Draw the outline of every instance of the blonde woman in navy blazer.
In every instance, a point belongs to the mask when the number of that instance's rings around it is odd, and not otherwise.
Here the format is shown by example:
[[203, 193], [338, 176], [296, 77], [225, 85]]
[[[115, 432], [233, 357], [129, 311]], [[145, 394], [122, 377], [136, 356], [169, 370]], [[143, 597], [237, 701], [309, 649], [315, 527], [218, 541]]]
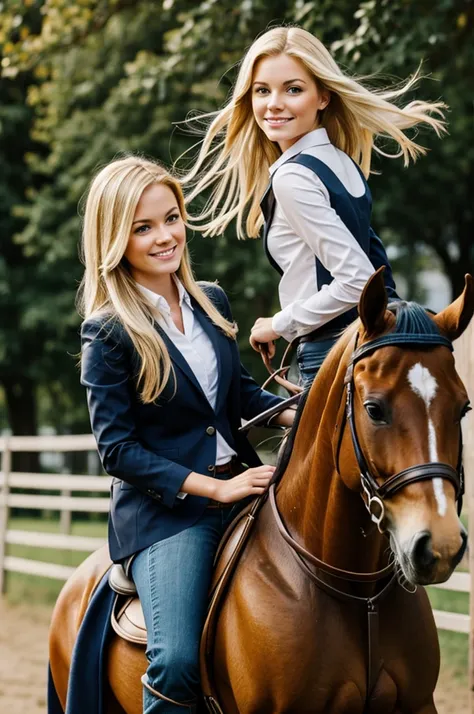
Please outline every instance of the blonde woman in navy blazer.
[[[237, 432], [242, 422], [279, 403], [282, 399], [260, 389], [240, 363], [235, 327], [225, 292], [215, 284], [194, 282], [186, 242], [184, 201], [179, 183], [156, 163], [132, 156], [108, 164], [92, 181], [86, 204], [83, 237], [85, 271], [80, 300], [83, 315], [81, 381], [86, 388], [91, 423], [104, 468], [113, 478], [108, 540], [112, 559], [119, 563], [134, 555], [130, 568], [141, 599], [148, 631], [148, 669], [143, 678], [143, 710], [146, 714], [196, 712], [199, 689], [198, 651], [215, 551], [235, 504], [245, 498], [263, 493], [275, 469], [262, 464], [246, 438]], [[275, 421], [285, 426], [292, 423], [294, 411], [284, 410]]]

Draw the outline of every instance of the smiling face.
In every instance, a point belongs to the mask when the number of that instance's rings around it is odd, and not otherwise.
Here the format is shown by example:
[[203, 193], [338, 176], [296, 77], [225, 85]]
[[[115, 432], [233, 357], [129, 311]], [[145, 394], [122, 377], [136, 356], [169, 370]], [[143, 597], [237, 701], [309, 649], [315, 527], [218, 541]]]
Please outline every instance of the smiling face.
[[304, 135], [318, 127], [318, 112], [329, 104], [329, 92], [319, 89], [313, 77], [301, 62], [290, 56], [283, 54], [262, 58], [256, 64], [253, 77], [252, 92], [252, 107], [255, 119], [270, 141], [278, 143], [281, 150], [285, 151]]
[[171, 276], [179, 268], [186, 243], [186, 233], [184, 224], [175, 195], [170, 187], [164, 184], [154, 183], [147, 187], [143, 192], [137, 206], [128, 243], [124, 255], [129, 264], [132, 277], [143, 286], [159, 293], [169, 284]]

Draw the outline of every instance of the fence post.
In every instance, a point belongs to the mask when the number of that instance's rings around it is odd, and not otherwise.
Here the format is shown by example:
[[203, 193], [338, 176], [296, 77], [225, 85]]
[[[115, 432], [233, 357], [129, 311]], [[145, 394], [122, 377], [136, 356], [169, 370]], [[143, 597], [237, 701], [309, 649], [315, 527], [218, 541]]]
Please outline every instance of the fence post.
[[8, 504], [9, 490], [9, 480], [11, 469], [11, 451], [8, 438], [4, 438], [4, 447], [1, 456], [1, 469], [3, 476], [3, 487], [1, 492], [0, 509], [0, 594], [4, 594], [6, 589], [6, 572], [4, 566], [6, 547], [6, 536], [8, 528], [9, 508]]

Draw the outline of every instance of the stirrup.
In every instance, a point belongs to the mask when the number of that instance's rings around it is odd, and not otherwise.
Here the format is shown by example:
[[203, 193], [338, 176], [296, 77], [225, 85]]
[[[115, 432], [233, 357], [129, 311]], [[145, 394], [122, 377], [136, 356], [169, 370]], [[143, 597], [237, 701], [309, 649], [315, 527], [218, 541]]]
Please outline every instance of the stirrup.
[[208, 709], [211, 714], [224, 714], [223, 710], [220, 707], [217, 701], [211, 696], [207, 696], [203, 698]]

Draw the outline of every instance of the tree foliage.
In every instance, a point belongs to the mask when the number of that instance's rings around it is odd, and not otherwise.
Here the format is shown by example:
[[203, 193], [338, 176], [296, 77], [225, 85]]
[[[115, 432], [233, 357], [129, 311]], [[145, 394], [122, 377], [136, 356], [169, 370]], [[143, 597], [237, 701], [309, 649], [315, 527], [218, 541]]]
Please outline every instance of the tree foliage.
[[[373, 181], [376, 226], [413, 264], [413, 257], [425, 244], [438, 255], [456, 290], [462, 273], [472, 260], [472, 125], [473, 3], [469, 0], [439, 0], [436, 11], [428, 0], [318, 0], [311, 2], [280, 0], [162, 0], [4, 0], [0, 5], [0, 45], [2, 74], [0, 88], [0, 153], [6, 171], [0, 181], [1, 226], [0, 308], [7, 317], [0, 322], [0, 378], [6, 389], [18, 368], [30, 379], [32, 393], [40, 386], [48, 412], [42, 416], [60, 428], [85, 428], [87, 418], [74, 359], [79, 347], [74, 295], [83, 270], [78, 258], [81, 200], [95, 170], [121, 152], [138, 151], [171, 163], [198, 140], [180, 124], [190, 111], [214, 111], [225, 101], [236, 74], [236, 64], [251, 41], [271, 24], [298, 23], [316, 34], [350, 72], [406, 78], [423, 62], [423, 72], [431, 77], [421, 83], [415, 97], [442, 98], [450, 105], [450, 135], [441, 141], [424, 132], [422, 142], [430, 148], [429, 155], [405, 171], [399, 160], [376, 161]], [[191, 250], [198, 278], [219, 279], [230, 296], [240, 327], [241, 345], [246, 362], [251, 357], [246, 338], [254, 318], [277, 309], [276, 277], [268, 266], [259, 241], [237, 242], [233, 229], [216, 239], [191, 238]]]

